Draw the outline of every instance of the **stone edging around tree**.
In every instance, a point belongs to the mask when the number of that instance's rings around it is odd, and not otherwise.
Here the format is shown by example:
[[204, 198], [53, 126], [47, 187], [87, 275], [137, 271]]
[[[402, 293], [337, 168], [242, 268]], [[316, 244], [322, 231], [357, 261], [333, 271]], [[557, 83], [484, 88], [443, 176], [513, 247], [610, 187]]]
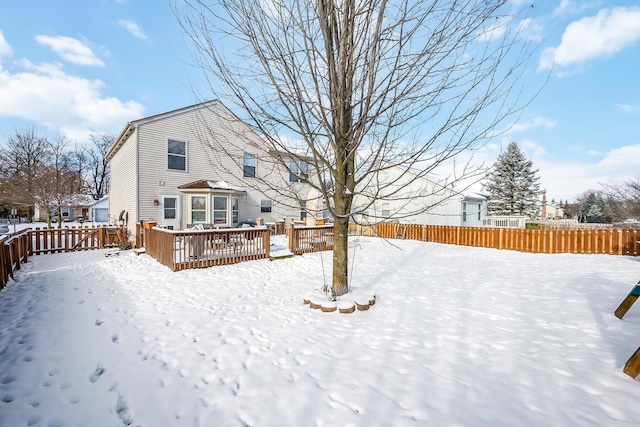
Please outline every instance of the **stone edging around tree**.
[[329, 313], [337, 311], [344, 314], [353, 313], [356, 311], [365, 311], [375, 304], [377, 298], [374, 292], [369, 293], [346, 294], [340, 297], [338, 301], [332, 301], [328, 300], [326, 295], [318, 293], [311, 293], [304, 296], [303, 302], [306, 306], [308, 304], [311, 309], [318, 309], [323, 312]]

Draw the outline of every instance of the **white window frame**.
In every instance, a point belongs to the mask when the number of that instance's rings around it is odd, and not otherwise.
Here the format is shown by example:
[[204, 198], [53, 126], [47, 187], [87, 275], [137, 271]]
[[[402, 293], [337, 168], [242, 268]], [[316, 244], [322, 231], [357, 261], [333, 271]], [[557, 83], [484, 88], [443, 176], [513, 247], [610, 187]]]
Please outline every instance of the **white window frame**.
[[231, 200], [231, 206], [232, 226], [236, 226], [239, 222], [239, 198], [237, 197], [232, 197]]
[[[256, 178], [257, 174], [257, 155], [253, 153], [243, 152], [243, 158], [242, 162], [243, 168], [243, 178]], [[246, 167], [253, 167], [253, 174], [247, 174]], [[249, 164], [248, 160], [252, 160], [253, 165]]]
[[462, 222], [466, 222], [467, 220], [467, 203], [468, 202], [464, 201], [462, 203]]
[[[188, 164], [187, 160], [188, 152], [188, 144], [186, 141], [182, 141], [177, 139], [173, 139], [169, 138], [167, 141], [166, 151], [167, 155], [167, 170], [174, 171], [186, 172], [188, 169]], [[180, 158], [184, 158], [184, 169], [170, 167], [170, 160], [169, 162], [170, 157]], [[184, 154], [176, 153], [171, 153], [170, 148], [171, 142], [181, 143], [184, 144]]]
[[386, 202], [384, 203], [382, 203], [381, 212], [383, 218], [390, 218], [391, 214], [391, 208], [390, 203]]
[[289, 166], [290, 171], [289, 176], [289, 182], [296, 182], [307, 183], [309, 176], [309, 166], [307, 162], [301, 161], [290, 161]]
[[[194, 194], [189, 197], [189, 217], [190, 223], [195, 224], [199, 223], [203, 224], [207, 222], [207, 198], [206, 194]], [[204, 199], [204, 209], [193, 209], [193, 202], [195, 198], [200, 198]], [[195, 212], [204, 212], [204, 216], [202, 220], [194, 221], [193, 214]]]
[[273, 211], [273, 201], [270, 199], [262, 199], [260, 202], [260, 209], [261, 213], [272, 213]]
[[[211, 197], [211, 220], [212, 224], [217, 227], [224, 226], [229, 226], [229, 197], [225, 195], [219, 195], [213, 194]], [[224, 200], [225, 205], [224, 209], [216, 209], [216, 199]], [[224, 222], [222, 222], [220, 218], [216, 220], [216, 212], [224, 212]]]

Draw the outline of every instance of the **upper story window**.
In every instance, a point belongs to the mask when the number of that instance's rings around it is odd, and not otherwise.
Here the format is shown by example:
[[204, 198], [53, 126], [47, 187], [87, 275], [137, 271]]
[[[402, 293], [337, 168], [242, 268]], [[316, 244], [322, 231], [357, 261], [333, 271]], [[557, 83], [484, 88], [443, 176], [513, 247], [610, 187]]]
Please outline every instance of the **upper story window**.
[[168, 142], [168, 160], [167, 164], [168, 169], [173, 170], [177, 170], [186, 171], [186, 142], [169, 139]]
[[245, 177], [254, 178], [256, 175], [256, 154], [248, 153], [244, 152], [243, 155], [243, 176]]
[[308, 179], [309, 175], [309, 170], [308, 163], [300, 161], [291, 161], [289, 165], [290, 173], [290, 182], [301, 182], [306, 183]]

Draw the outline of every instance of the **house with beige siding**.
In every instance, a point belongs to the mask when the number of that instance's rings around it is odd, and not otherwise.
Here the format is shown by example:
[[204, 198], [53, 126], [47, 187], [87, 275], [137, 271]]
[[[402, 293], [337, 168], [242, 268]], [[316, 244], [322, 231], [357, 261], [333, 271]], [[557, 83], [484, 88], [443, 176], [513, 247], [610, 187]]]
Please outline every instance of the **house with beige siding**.
[[458, 191], [416, 171], [397, 166], [391, 166], [385, 168], [381, 168], [373, 180], [378, 193], [369, 197], [365, 182], [363, 188], [354, 199], [354, 206], [359, 213], [355, 217], [356, 221], [374, 223], [384, 221], [394, 221], [411, 224], [459, 226], [482, 226], [482, 219], [486, 214], [487, 198], [480, 194], [471, 192], [463, 193]]
[[261, 218], [265, 223], [284, 220], [299, 219], [303, 214], [304, 199], [311, 186], [300, 176], [307, 176], [309, 166], [300, 160], [290, 161], [293, 167], [270, 153], [262, 139], [218, 101], [214, 100], [135, 120], [124, 126], [107, 153], [111, 174], [109, 193], [109, 217], [126, 221], [129, 227], [141, 221], [152, 221], [171, 229], [184, 229], [190, 224], [211, 224], [219, 228], [235, 227], [246, 221], [254, 221]]

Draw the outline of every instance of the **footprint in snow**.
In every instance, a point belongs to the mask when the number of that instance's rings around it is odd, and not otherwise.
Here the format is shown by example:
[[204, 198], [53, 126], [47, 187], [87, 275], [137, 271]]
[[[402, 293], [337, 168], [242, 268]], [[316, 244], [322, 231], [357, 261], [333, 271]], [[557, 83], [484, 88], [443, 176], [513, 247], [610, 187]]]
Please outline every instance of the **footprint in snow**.
[[91, 374], [89, 378], [91, 383], [94, 383], [98, 381], [99, 377], [103, 375], [105, 371], [105, 369], [102, 363], [98, 363], [96, 369], [93, 374]]

